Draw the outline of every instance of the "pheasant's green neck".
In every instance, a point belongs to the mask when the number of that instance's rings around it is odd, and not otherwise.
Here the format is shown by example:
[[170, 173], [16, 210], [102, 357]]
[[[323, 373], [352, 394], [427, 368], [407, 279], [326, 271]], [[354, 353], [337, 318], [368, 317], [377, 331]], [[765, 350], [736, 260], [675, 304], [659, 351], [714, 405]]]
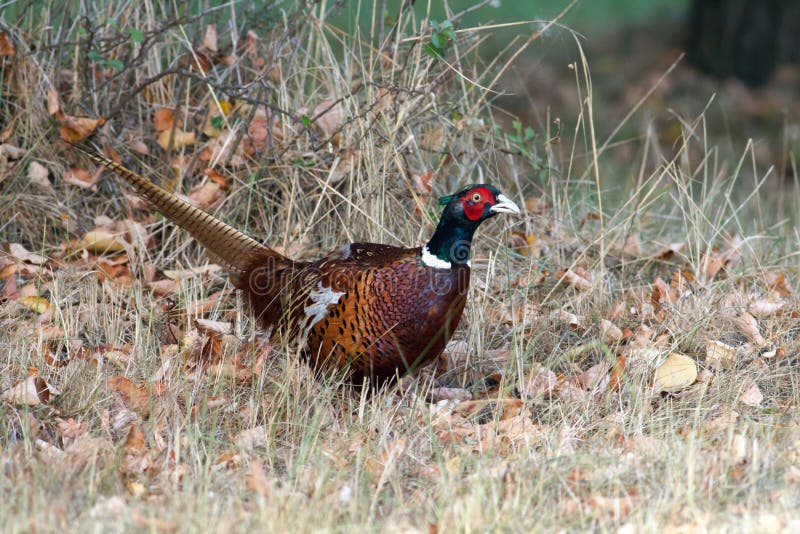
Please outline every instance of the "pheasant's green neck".
[[445, 268], [454, 265], [469, 264], [470, 256], [471, 242], [478, 223], [455, 220], [449, 212], [449, 210], [445, 210], [436, 230], [424, 249], [429, 255], [442, 263], [432, 262], [438, 265], [431, 265]]

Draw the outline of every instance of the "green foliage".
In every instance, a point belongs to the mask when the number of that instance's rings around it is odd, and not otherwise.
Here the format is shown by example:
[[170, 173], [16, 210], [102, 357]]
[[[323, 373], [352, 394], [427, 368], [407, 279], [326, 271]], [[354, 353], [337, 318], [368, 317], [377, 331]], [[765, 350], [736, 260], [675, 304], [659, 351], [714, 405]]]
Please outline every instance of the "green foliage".
[[513, 132], [506, 132], [506, 137], [509, 143], [519, 151], [521, 155], [527, 159], [532, 160], [535, 156], [535, 152], [533, 149], [533, 142], [536, 136], [534, 130], [528, 126], [523, 127], [522, 123], [518, 120], [514, 120], [512, 123]]
[[432, 28], [431, 37], [431, 41], [425, 45], [425, 50], [428, 55], [433, 58], [441, 58], [445, 56], [447, 46], [457, 37], [451, 21], [447, 20], [440, 22], [432, 20], [430, 23]]
[[143, 42], [145, 37], [144, 32], [138, 29], [129, 27], [125, 30], [126, 32], [134, 43], [139, 43]]
[[87, 53], [87, 57], [92, 61], [102, 66], [107, 66], [115, 69], [120, 72], [124, 70], [125, 66], [123, 62], [117, 59], [107, 59], [102, 56], [98, 51], [92, 50]]

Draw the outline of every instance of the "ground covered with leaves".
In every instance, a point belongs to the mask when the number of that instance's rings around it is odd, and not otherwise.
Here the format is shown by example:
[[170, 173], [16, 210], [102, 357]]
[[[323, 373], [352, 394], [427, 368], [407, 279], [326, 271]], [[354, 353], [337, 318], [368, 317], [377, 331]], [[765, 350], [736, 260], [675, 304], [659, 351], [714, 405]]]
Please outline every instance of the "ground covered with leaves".
[[[551, 109], [544, 127], [534, 127], [492, 104], [520, 50], [535, 46], [543, 25], [533, 26], [510, 54], [485, 61], [477, 54], [489, 28], [462, 28], [458, 12], [446, 22], [429, 20], [407, 7], [354, 36], [327, 22], [326, 4], [209, 9], [190, 15], [109, 2], [91, 14], [69, 1], [66, 8], [6, 12], [0, 39], [0, 242], [0, 512], [7, 530], [298, 531], [604, 530], [692, 532], [735, 529], [766, 532], [799, 529], [800, 474], [798, 249], [797, 212], [800, 206], [793, 152], [780, 161], [780, 174], [765, 168], [750, 144], [735, 160], [721, 157], [703, 114], [682, 118], [666, 139], [654, 126], [621, 141], [613, 124], [595, 125], [591, 71], [575, 50], [572, 128]], [[260, 333], [224, 275], [183, 232], [166, 222], [114, 178], [73, 151], [66, 142], [93, 142], [108, 154], [292, 258], [312, 258], [343, 243], [363, 240], [416, 246], [429, 237], [438, 218], [437, 197], [473, 182], [491, 182], [524, 207], [522, 218], [483, 225], [475, 242], [471, 293], [460, 328], [436, 364], [374, 395], [347, 387], [335, 376], [314, 376], [293, 351]], [[657, 81], [633, 89], [648, 103]], [[655, 125], [669, 111], [649, 106]], [[609, 170], [626, 168], [623, 180]]]

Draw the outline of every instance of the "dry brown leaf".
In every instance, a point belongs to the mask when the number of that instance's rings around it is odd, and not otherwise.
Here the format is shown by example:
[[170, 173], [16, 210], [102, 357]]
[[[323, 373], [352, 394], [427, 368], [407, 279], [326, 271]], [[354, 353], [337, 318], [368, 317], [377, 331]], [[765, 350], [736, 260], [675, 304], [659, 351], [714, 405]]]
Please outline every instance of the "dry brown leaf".
[[29, 166], [27, 175], [30, 182], [39, 187], [51, 193], [55, 193], [48, 178], [49, 176], [49, 170], [44, 165], [32, 160]]
[[216, 26], [215, 24], [208, 24], [205, 29], [204, 38], [201, 46], [208, 50], [212, 52], [218, 52], [218, 38]]
[[228, 180], [213, 168], [206, 168], [204, 171], [205, 175], [211, 180], [219, 185], [223, 190], [228, 190], [229, 186]]
[[188, 197], [194, 205], [203, 209], [206, 209], [212, 206], [221, 200], [224, 195], [219, 184], [211, 180], [209, 180], [194, 186], [188, 195]]
[[436, 177], [432, 171], [429, 171], [424, 173], [416, 173], [412, 174], [412, 183], [417, 194], [422, 195], [429, 195], [432, 191], [431, 181]]
[[80, 248], [83, 248], [96, 254], [113, 254], [125, 251], [125, 244], [120, 235], [101, 228], [97, 228], [94, 230], [90, 231], [85, 234], [78, 244]]
[[612, 322], [605, 319], [601, 319], [600, 324], [600, 331], [603, 342], [609, 345], [619, 343], [624, 339], [624, 335], [621, 329], [616, 326]]
[[675, 255], [680, 254], [686, 246], [686, 242], [682, 242], [678, 243], [671, 243], [665, 246], [654, 254], [654, 258], [662, 260], [668, 260], [672, 259]]
[[89, 429], [87, 422], [78, 422], [71, 418], [66, 420], [57, 417], [56, 419], [58, 431], [65, 446], [67, 446], [81, 437], [87, 434]]
[[47, 103], [47, 110], [49, 115], [53, 116], [57, 114], [60, 110], [59, 97], [57, 92], [53, 89], [48, 89], [46, 93]]
[[8, 33], [4, 31], [0, 31], [0, 57], [9, 56], [15, 55], [15, 48], [11, 39]]
[[609, 388], [613, 391], [619, 391], [621, 386], [623, 385], [624, 375], [625, 368], [627, 364], [627, 358], [622, 355], [618, 355], [612, 368], [609, 380]]
[[312, 113], [313, 117], [316, 117], [315, 124], [328, 136], [332, 135], [343, 127], [345, 116], [344, 109], [340, 101], [336, 101], [328, 99], [320, 102], [314, 109]]
[[47, 314], [52, 315], [59, 309], [49, 299], [35, 295], [25, 296], [19, 297], [18, 302], [35, 313], [40, 315]]
[[766, 276], [768, 286], [779, 294], [783, 298], [789, 297], [792, 293], [792, 288], [784, 272], [779, 273], [768, 273]]
[[739, 398], [739, 401], [748, 406], [755, 407], [760, 406], [764, 398], [764, 397], [757, 384], [754, 382], [748, 389], [743, 392]]
[[172, 149], [178, 149], [195, 144], [196, 140], [196, 136], [194, 132], [184, 130], [176, 128], [163, 131], [158, 135], [156, 141], [164, 150], [168, 150], [170, 147], [170, 140], [172, 143]]
[[122, 398], [123, 402], [126, 406], [142, 415], [148, 413], [149, 409], [149, 397], [147, 392], [141, 387], [137, 387], [127, 378], [120, 376], [112, 376], [106, 382], [106, 387], [109, 391], [119, 393]]
[[19, 261], [38, 265], [42, 265], [48, 260], [43, 256], [27, 251], [23, 245], [16, 243], [10, 243], [8, 246], [8, 253]]
[[759, 299], [751, 302], [748, 307], [748, 312], [755, 317], [760, 319], [774, 315], [779, 311], [782, 310], [785, 304], [782, 300], [766, 299]]
[[651, 295], [651, 299], [654, 306], [659, 310], [664, 307], [667, 307], [675, 303], [678, 299], [678, 291], [670, 286], [661, 278], [657, 277], [653, 284], [653, 290]]
[[551, 316], [554, 320], [567, 326], [571, 330], [575, 330], [582, 327], [581, 319], [576, 315], [563, 309], [559, 309], [554, 311]]
[[200, 332], [212, 332], [216, 334], [224, 335], [229, 334], [232, 330], [232, 324], [229, 322], [217, 321], [200, 318], [194, 319], [197, 327]]
[[70, 168], [63, 176], [63, 180], [67, 183], [85, 189], [89, 189], [93, 191], [97, 190], [96, 184], [99, 181], [100, 173], [90, 174], [87, 170], [75, 168]]
[[152, 289], [154, 294], [158, 296], [163, 296], [175, 293], [178, 289], [178, 283], [174, 280], [166, 279], [162, 279], [164, 280], [159, 280], [148, 283], [148, 287]]
[[84, 140], [94, 133], [96, 129], [105, 123], [105, 118], [95, 119], [87, 117], [79, 117], [67, 115], [60, 111], [56, 113], [56, 119], [59, 124], [58, 128], [60, 137], [64, 140], [73, 143], [77, 143]]
[[169, 108], [161, 108], [155, 111], [153, 119], [155, 132], [160, 133], [166, 131], [171, 130], [174, 124], [175, 119], [173, 110]]
[[593, 287], [592, 281], [587, 277], [581, 276], [571, 269], [566, 269], [566, 270], [555, 273], [556, 278], [582, 291], [591, 291]]
[[659, 391], [665, 391], [669, 392], [683, 389], [694, 383], [698, 375], [697, 363], [690, 357], [673, 351], [659, 366], [656, 370], [654, 376], [654, 387]]
[[49, 404], [52, 399], [62, 393], [36, 373], [32, 373], [27, 379], [19, 381], [0, 395], [0, 400], [8, 402], [12, 404], [23, 406], [37, 406], [43, 404]]
[[609, 313], [609, 320], [613, 321], [619, 319], [623, 318], [627, 313], [627, 308], [625, 302], [620, 299], [613, 304]]
[[766, 341], [759, 332], [757, 321], [750, 313], [746, 312], [734, 319], [734, 323], [742, 334], [750, 341], [759, 347], [765, 345]]
[[145, 441], [145, 436], [138, 424], [131, 424], [122, 448], [124, 455], [119, 466], [120, 473], [125, 480], [134, 479], [146, 471], [151, 466], [151, 461]]
[[593, 391], [597, 393], [603, 392], [607, 389], [609, 382], [609, 373], [611, 366], [607, 361], [603, 361], [589, 368], [578, 375], [578, 381], [585, 390], [589, 391]]
[[724, 368], [730, 368], [734, 367], [736, 360], [736, 352], [735, 348], [722, 342], [714, 340], [709, 340], [706, 345], [706, 363], [709, 367]]

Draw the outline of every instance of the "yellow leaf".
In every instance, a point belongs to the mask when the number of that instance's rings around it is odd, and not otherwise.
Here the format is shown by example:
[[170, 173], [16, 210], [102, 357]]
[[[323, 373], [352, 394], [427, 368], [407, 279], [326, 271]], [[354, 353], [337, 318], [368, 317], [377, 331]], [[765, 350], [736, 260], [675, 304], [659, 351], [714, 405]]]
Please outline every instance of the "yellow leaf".
[[193, 132], [189, 132], [179, 129], [162, 131], [157, 138], [157, 143], [165, 150], [169, 149], [170, 145], [170, 141], [172, 138], [172, 148], [177, 149], [192, 145], [196, 142], [195, 133]]
[[146, 494], [146, 489], [144, 485], [136, 481], [132, 481], [127, 484], [127, 489], [130, 494], [134, 497], [140, 498]]
[[47, 312], [55, 313], [56, 309], [55, 305], [49, 300], [43, 297], [37, 296], [26, 296], [19, 298], [18, 302], [27, 308], [38, 314], [43, 314]]
[[694, 383], [698, 375], [696, 362], [688, 356], [673, 351], [655, 371], [654, 380], [656, 389], [660, 391], [670, 391], [679, 390], [687, 387]]
[[86, 233], [80, 242], [80, 246], [91, 252], [98, 254], [123, 252], [125, 249], [125, 245], [117, 235], [106, 230], [99, 228]]

